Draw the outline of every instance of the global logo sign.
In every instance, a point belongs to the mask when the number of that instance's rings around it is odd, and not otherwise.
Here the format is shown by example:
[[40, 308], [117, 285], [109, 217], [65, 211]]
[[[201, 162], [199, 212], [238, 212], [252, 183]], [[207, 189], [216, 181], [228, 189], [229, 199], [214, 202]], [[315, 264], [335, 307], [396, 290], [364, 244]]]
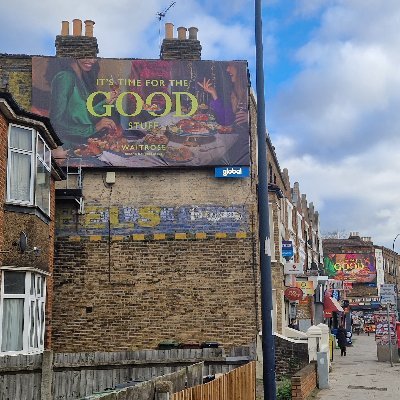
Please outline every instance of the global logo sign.
[[222, 178], [245, 178], [250, 176], [250, 169], [249, 167], [237, 166], [234, 166], [230, 167], [216, 167], [215, 170], [215, 177]]
[[289, 259], [293, 257], [294, 254], [292, 241], [287, 241], [283, 240], [282, 243], [282, 257]]

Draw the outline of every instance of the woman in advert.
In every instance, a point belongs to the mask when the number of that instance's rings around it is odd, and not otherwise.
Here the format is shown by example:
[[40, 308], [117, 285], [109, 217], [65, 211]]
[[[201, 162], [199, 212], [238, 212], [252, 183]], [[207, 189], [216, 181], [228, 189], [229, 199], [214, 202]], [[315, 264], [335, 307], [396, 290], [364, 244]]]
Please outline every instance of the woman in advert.
[[[49, 115], [56, 132], [60, 134], [66, 148], [73, 148], [81, 144], [86, 142], [89, 137], [99, 132], [106, 133], [116, 130], [116, 125], [113, 119], [104, 117], [96, 117], [89, 113], [86, 102], [89, 95], [97, 90], [96, 85], [96, 81], [99, 70], [99, 63], [94, 59], [83, 59], [75, 60], [66, 58], [63, 62], [62, 70], [57, 73], [51, 81], [51, 98], [50, 111]], [[113, 89], [107, 99], [104, 98], [94, 105], [94, 109], [96, 113], [100, 114], [104, 112], [104, 105], [114, 103], [118, 95], [118, 89]]]

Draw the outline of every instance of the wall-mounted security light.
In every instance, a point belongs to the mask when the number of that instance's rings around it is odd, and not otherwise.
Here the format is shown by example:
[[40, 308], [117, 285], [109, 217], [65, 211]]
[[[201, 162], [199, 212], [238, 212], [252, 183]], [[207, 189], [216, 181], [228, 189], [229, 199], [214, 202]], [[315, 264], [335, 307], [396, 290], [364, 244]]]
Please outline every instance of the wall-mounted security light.
[[114, 171], [110, 171], [106, 173], [106, 177], [105, 180], [106, 184], [111, 185], [115, 184], [116, 180], [116, 173]]

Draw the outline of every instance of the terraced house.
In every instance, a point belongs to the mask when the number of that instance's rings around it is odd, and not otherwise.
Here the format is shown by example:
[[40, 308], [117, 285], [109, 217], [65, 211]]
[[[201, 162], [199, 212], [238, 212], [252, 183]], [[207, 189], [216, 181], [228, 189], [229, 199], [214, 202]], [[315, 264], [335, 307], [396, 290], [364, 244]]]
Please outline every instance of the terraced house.
[[55, 182], [63, 179], [64, 174], [51, 156], [51, 151], [61, 144], [50, 123], [49, 119], [21, 109], [10, 94], [0, 91], [0, 189], [1, 196], [0, 207], [0, 277], [1, 281], [0, 302], [0, 355], [38, 353], [51, 346], [51, 329], [53, 288], [55, 208]]

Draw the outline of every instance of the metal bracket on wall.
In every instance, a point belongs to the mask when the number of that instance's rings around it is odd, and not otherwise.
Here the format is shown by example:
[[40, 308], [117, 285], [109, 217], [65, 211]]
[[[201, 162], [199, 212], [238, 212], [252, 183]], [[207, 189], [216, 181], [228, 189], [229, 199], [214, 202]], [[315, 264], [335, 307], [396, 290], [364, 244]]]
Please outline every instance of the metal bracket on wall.
[[84, 214], [84, 201], [83, 197], [82, 197], [75, 199], [77, 202], [79, 206], [78, 213], [79, 214], [81, 215]]
[[74, 157], [72, 158], [68, 158], [66, 162], [66, 185], [65, 189], [56, 189], [56, 199], [61, 200], [74, 200], [78, 205], [78, 214], [84, 214], [84, 199], [83, 195], [82, 174], [82, 158], [78, 157]]
[[[77, 167], [77, 171], [74, 173], [72, 173], [72, 175], [76, 175], [76, 184], [78, 188], [81, 192], [81, 196], [75, 200], [77, 201], [79, 206], [78, 213], [79, 214], [84, 214], [84, 199], [82, 195], [83, 186], [82, 181], [82, 158], [79, 158], [79, 163]], [[67, 180], [68, 178], [68, 171], [67, 173]]]

